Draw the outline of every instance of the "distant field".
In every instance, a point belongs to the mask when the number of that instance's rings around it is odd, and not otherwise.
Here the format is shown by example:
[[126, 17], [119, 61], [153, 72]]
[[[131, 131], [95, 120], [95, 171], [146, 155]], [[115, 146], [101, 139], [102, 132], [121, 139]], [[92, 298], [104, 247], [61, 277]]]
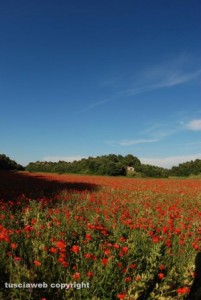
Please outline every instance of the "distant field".
[[[0, 171], [0, 264], [1, 268], [0, 277], [1, 286], [0, 293], [0, 299], [17, 300], [45, 300], [58, 299], [65, 300], [74, 299], [91, 300], [118, 299], [143, 300], [156, 299], [161, 300], [180, 299], [201, 300], [201, 179], [134, 179], [96, 176], [64, 175], [41, 173], [17, 172], [8, 172]], [[36, 287], [30, 287], [31, 282], [43, 285]], [[22, 288], [17, 287], [17, 284], [23, 284]]]

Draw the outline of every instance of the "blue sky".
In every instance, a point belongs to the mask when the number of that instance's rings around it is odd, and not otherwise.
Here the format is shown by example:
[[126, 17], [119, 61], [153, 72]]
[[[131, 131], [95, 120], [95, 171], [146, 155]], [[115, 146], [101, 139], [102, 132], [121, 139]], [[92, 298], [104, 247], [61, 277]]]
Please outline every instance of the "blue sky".
[[42, 160], [69, 160], [112, 153], [125, 155], [129, 153], [139, 157], [142, 162], [167, 167], [192, 159], [201, 158], [201, 41], [200, 37], [201, 27], [201, 2], [194, 0], [173, 0], [165, 1], [131, 0], [91, 1], [73, 0], [67, 1], [9, 0], [0, 2], [0, 153], [4, 153], [24, 165], [31, 161]]

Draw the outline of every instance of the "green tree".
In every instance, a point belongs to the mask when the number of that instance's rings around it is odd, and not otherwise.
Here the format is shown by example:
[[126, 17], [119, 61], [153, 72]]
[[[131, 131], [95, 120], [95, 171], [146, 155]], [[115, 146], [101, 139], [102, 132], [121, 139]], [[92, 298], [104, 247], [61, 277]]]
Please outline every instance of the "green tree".
[[18, 164], [13, 160], [12, 160], [7, 156], [4, 154], [0, 154], [0, 169], [5, 170], [24, 170], [23, 166], [22, 166]]

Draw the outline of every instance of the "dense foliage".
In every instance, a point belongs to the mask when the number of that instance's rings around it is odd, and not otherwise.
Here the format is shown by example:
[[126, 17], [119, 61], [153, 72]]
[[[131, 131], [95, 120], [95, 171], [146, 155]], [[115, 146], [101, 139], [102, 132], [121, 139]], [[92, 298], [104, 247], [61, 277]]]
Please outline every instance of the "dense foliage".
[[180, 166], [176, 166], [172, 167], [171, 171], [171, 175], [174, 176], [184, 176], [197, 175], [201, 174], [201, 160], [197, 159], [194, 161], [187, 162], [180, 164], [178, 165]]
[[167, 178], [169, 176], [170, 172], [170, 171], [164, 168], [150, 165], [146, 164], [141, 164], [140, 168], [137, 170], [140, 171], [141, 176], [138, 175], [140, 174], [137, 174], [137, 177], [148, 177], [163, 178]]
[[[145, 177], [166, 178], [170, 176], [183, 176], [183, 177], [201, 174], [201, 160], [197, 159], [194, 161], [186, 162], [173, 167], [169, 170], [161, 167], [145, 164], [142, 164], [138, 158], [130, 154], [125, 156], [119, 155], [112, 154], [108, 155], [101, 156], [95, 157], [84, 158], [78, 161], [68, 162], [64, 161], [54, 162], [41, 162], [29, 163], [26, 169], [27, 171], [36, 172], [68, 173], [83, 174], [105, 175], [116, 176], [122, 176], [127, 175], [130, 177]], [[128, 166], [133, 167], [135, 171], [128, 172], [127, 169]]]
[[[82, 159], [79, 161], [67, 162], [63, 161], [55, 162], [42, 162], [30, 163], [26, 168], [27, 171], [36, 172], [45, 172], [62, 173], [89, 174], [100, 175], [119, 176], [123, 176], [127, 175], [130, 177], [168, 177], [168, 170], [163, 168], [149, 165], [141, 164], [140, 160], [136, 157], [130, 154], [125, 156], [119, 155], [112, 154], [108, 155], [100, 156], [94, 158], [92, 157]], [[127, 171], [127, 167], [133, 167], [135, 171]]]
[[63, 173], [91, 174], [100, 175], [107, 175], [111, 176], [122, 175], [126, 175], [127, 171], [127, 166], [134, 167], [135, 171], [140, 170], [141, 166], [141, 163], [139, 159], [130, 154], [125, 157], [121, 155], [110, 154], [108, 155], [100, 156], [93, 158], [94, 157], [84, 158], [79, 161], [67, 162], [63, 161], [55, 162], [43, 162], [29, 163], [25, 170], [29, 171], [33, 171]]
[[[197, 176], [201, 175], [201, 160], [197, 159], [193, 161], [182, 163], [177, 166], [173, 166], [171, 169], [167, 169], [160, 167], [146, 164], [142, 164], [139, 159], [131, 154], [125, 156], [112, 154], [94, 157], [84, 158], [78, 161], [68, 162], [64, 161], [54, 162], [42, 162], [38, 161], [29, 163], [25, 169], [31, 172], [37, 172], [64, 173], [85, 174], [98, 175], [121, 176], [138, 177], [142, 177], [165, 178], [172, 176], [184, 177], [193, 176]], [[4, 154], [0, 154], [0, 169], [7, 170], [24, 170], [24, 168], [13, 160], [12, 160]], [[128, 171], [126, 167], [132, 167], [135, 169], [132, 171]]]
[[24, 169], [21, 165], [17, 164], [14, 160], [12, 160], [4, 154], [0, 154], [0, 170], [24, 170]]

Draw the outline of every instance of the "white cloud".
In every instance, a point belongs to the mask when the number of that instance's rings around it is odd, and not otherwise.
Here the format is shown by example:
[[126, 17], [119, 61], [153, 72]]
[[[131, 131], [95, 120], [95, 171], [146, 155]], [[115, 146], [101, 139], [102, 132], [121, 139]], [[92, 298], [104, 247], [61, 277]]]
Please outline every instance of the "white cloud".
[[168, 137], [178, 133], [184, 130], [185, 128], [185, 127], [182, 122], [176, 121], [172, 118], [169, 118], [169, 120], [164, 121], [160, 123], [157, 123], [153, 125], [151, 125], [147, 128], [141, 131], [141, 134], [148, 136], [152, 139], [162, 140]]
[[77, 111], [77, 114], [83, 113], [91, 110], [97, 107], [113, 100], [115, 98], [113, 97], [109, 98], [107, 98], [97, 102], [95, 102], [91, 104], [87, 107], [79, 111]]
[[181, 84], [192, 80], [199, 76], [201, 74], [201, 70], [197, 70], [197, 71], [190, 73], [177, 73], [177, 72], [170, 74], [169, 75], [165, 80], [160, 83], [158, 87], [169, 87]]
[[169, 72], [168, 70], [166, 71], [162, 71], [160, 70], [157, 75], [155, 74], [154, 78], [150, 76], [150, 82], [146, 79], [147, 83], [146, 84], [142, 82], [140, 87], [136, 87], [132, 89], [129, 89], [119, 92], [120, 95], [125, 96], [133, 96], [139, 94], [145, 93], [163, 88], [176, 86], [190, 81], [196, 78], [201, 74], [201, 70], [197, 70], [193, 72], [190, 73], [174, 71]]
[[43, 161], [48, 161], [55, 162], [62, 161], [71, 162], [75, 160], [81, 160], [83, 158], [87, 158], [83, 156], [47, 156], [43, 158]]
[[201, 131], [201, 119], [196, 119], [194, 120], [193, 120], [188, 123], [187, 123], [186, 127], [191, 130], [196, 131]]
[[157, 139], [136, 139], [134, 140], [129, 140], [113, 141], [104, 141], [104, 143], [112, 145], [125, 146], [129, 146], [145, 143], [149, 143], [156, 142], [159, 140]]
[[147, 143], [157, 142], [159, 140], [157, 139], [139, 139], [137, 140], [123, 140], [119, 142], [119, 145], [124, 146], [129, 146], [138, 144]]
[[[140, 71], [139, 69], [135, 76], [134, 84], [129, 85], [123, 90], [117, 91], [114, 95], [109, 98], [98, 101], [95, 102], [79, 112], [82, 113], [93, 109], [108, 102], [115, 101], [127, 97], [134, 96], [165, 88], [169, 88], [189, 82], [197, 78], [201, 75], [201, 69], [190, 68], [191, 61], [186, 57], [181, 56], [181, 58], [177, 58], [171, 61], [165, 62], [151, 67], [147, 69]], [[113, 83], [113, 80], [105, 83], [109, 84]], [[130, 82], [131, 78], [127, 78], [127, 81]], [[119, 76], [118, 81], [121, 77], [123, 76]]]
[[162, 158], [160, 157], [156, 158], [146, 157], [139, 157], [140, 161], [145, 164], [149, 164], [157, 166], [166, 168], [170, 168], [173, 166], [177, 166], [178, 164], [193, 160], [200, 159], [201, 159], [201, 153], [197, 153], [199, 154], [186, 155], [176, 156], [171, 156]]

